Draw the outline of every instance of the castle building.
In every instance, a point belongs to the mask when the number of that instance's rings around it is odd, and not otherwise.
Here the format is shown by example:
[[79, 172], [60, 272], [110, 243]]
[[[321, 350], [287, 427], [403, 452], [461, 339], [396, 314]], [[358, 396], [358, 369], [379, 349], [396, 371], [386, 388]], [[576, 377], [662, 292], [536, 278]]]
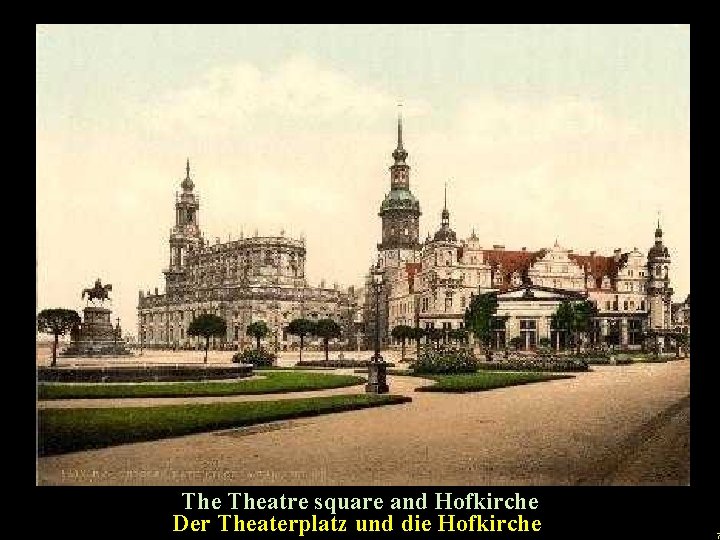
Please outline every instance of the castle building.
[[[393, 154], [395, 162], [391, 168], [391, 189], [381, 205], [382, 241], [378, 245], [377, 262], [371, 269], [366, 282], [367, 300], [365, 305], [367, 345], [371, 345], [375, 313], [375, 299], [379, 303], [380, 335], [382, 343], [391, 343], [390, 333], [395, 326], [404, 325], [447, 330], [464, 328], [464, 312], [474, 294], [497, 292], [498, 304], [497, 319], [494, 331], [494, 346], [504, 348], [512, 338], [520, 337], [523, 348], [532, 349], [544, 339], [557, 347], [564, 346], [568, 336], [553, 327], [552, 317], [563, 300], [590, 300], [598, 310], [590, 337], [593, 342], [630, 348], [639, 347], [648, 332], [661, 334], [671, 328], [671, 290], [669, 277], [670, 255], [662, 240], [662, 232], [659, 222], [655, 234], [655, 243], [645, 255], [636, 248], [626, 252], [616, 249], [612, 255], [578, 254], [555, 243], [550, 247], [537, 250], [507, 250], [502, 244], [484, 248], [475, 232], [461, 240], [451, 226], [446, 193], [439, 228], [422, 243], [418, 243], [420, 205], [409, 189], [409, 168], [402, 138], [402, 119], [398, 123], [398, 145]], [[382, 285], [374, 299], [371, 275], [372, 271], [384, 273]]]
[[674, 330], [686, 333], [690, 333], [690, 295], [689, 293], [683, 302], [674, 304], [672, 306], [672, 322]]
[[144, 347], [153, 348], [197, 347], [201, 341], [187, 335], [188, 326], [196, 316], [206, 313], [216, 314], [227, 321], [227, 335], [213, 344], [217, 348], [239, 348], [254, 341], [246, 335], [247, 326], [256, 321], [264, 321], [271, 331], [263, 344], [274, 349], [286, 349], [298, 340], [287, 334], [284, 328], [295, 318], [319, 319], [330, 318], [338, 322], [343, 330], [342, 344], [351, 345], [358, 339], [354, 327], [361, 292], [353, 287], [341, 289], [336, 284], [328, 288], [323, 280], [318, 287], [309, 286], [305, 276], [306, 247], [304, 238], [296, 239], [285, 236], [284, 231], [278, 236], [260, 236], [244, 237], [224, 243], [211, 244], [203, 238], [199, 220], [200, 198], [195, 192], [188, 159], [185, 178], [181, 182], [182, 193], [175, 195], [175, 224], [169, 232], [169, 265], [163, 272], [165, 276], [165, 293], [139, 291], [138, 308], [138, 336]]

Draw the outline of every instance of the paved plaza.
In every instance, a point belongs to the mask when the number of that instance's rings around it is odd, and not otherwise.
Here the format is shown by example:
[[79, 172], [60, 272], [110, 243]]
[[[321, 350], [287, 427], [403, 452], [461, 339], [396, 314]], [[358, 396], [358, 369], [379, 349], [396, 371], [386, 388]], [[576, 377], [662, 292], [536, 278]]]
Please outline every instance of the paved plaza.
[[[427, 382], [414, 377], [389, 376], [391, 392], [413, 397], [410, 403], [281, 422], [41, 458], [37, 461], [39, 484], [74, 484], [283, 485], [480, 485], [689, 484], [689, 358], [658, 364], [637, 364], [625, 366], [594, 366], [590, 372], [576, 374], [575, 378], [465, 394], [418, 393], [414, 390]], [[113, 400], [103, 405], [133, 405], [222, 400], [276, 399], [282, 396], [237, 396], [228, 398], [173, 398], [169, 400]], [[349, 388], [288, 394], [284, 398], [362, 392], [363, 386]], [[152, 353], [147, 357], [160, 361], [197, 356], [201, 360], [201, 353]], [[231, 353], [211, 352], [209, 362], [227, 361]], [[281, 365], [294, 363], [297, 354], [281, 356]], [[69, 406], [71, 400], [41, 406]], [[87, 400], [75, 400], [75, 406], [88, 406]]]

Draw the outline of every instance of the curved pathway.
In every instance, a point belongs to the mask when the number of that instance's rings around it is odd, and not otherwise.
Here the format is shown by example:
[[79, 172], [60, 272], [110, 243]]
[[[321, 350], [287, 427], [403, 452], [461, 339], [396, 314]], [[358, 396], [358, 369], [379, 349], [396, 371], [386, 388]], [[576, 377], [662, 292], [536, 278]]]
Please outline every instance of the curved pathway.
[[[598, 366], [591, 372], [578, 374], [573, 378], [466, 394], [450, 394], [414, 392], [424, 381], [411, 377], [389, 376], [391, 393], [410, 395], [414, 400], [409, 403], [156, 441], [132, 444], [38, 459], [38, 482], [42, 484], [97, 484], [260, 485], [264, 484], [353, 485], [472, 485], [644, 483], [684, 484], [688, 483], [687, 422], [689, 418], [689, 359], [659, 364], [639, 364], [627, 366]], [[333, 392], [356, 393], [361, 386], [318, 392], [319, 396]], [[237, 398], [275, 399], [280, 396], [241, 396]], [[300, 393], [291, 393], [283, 398], [300, 397]]]

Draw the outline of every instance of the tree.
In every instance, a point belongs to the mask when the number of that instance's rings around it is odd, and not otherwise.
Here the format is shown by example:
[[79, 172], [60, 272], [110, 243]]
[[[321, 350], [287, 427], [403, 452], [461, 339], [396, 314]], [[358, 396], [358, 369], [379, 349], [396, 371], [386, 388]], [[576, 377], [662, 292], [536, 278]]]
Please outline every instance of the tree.
[[558, 307], [555, 313], [552, 317], [552, 321], [557, 331], [565, 331], [567, 336], [572, 337], [573, 333], [573, 328], [575, 316], [573, 303], [567, 300], [563, 300]]
[[572, 338], [573, 343], [578, 353], [580, 350], [580, 337], [588, 332], [591, 327], [591, 321], [597, 314], [597, 309], [593, 303], [587, 300], [575, 301], [563, 300], [558, 307], [552, 319], [556, 329], [566, 331]]
[[328, 349], [329, 339], [335, 338], [339, 338], [341, 334], [341, 328], [339, 324], [331, 319], [321, 319], [316, 322], [312, 333], [316, 336], [322, 338], [324, 347], [325, 357], [325, 362], [329, 362], [328, 355]]
[[410, 338], [416, 340], [416, 357], [419, 358], [420, 354], [420, 342], [422, 338], [425, 334], [423, 329], [419, 327], [413, 327], [411, 333]]
[[192, 320], [189, 326], [187, 334], [190, 336], [199, 336], [205, 338], [205, 354], [204, 363], [207, 363], [207, 355], [210, 337], [221, 337], [225, 335], [227, 330], [227, 325], [225, 319], [213, 314], [202, 314]]
[[246, 331], [246, 335], [256, 338], [256, 349], [260, 351], [260, 340], [268, 335], [269, 331], [267, 324], [263, 321], [257, 321], [252, 323], [247, 327]]
[[37, 317], [37, 327], [39, 332], [50, 334], [54, 335], [53, 352], [51, 367], [56, 367], [58, 338], [68, 332], [78, 327], [81, 323], [81, 318], [75, 310], [59, 308], [42, 310]]
[[295, 319], [290, 322], [286, 329], [289, 334], [297, 336], [300, 338], [300, 361], [302, 361], [302, 353], [304, 345], [304, 337], [313, 333], [315, 325], [313, 321], [307, 319], [299, 318], [300, 319]]
[[398, 325], [393, 328], [391, 334], [394, 339], [400, 340], [402, 345], [401, 359], [404, 363], [405, 359], [405, 350], [406, 340], [414, 338], [415, 329], [409, 326], [405, 325]]
[[471, 332], [480, 343], [484, 351], [487, 361], [492, 361], [492, 356], [491, 349], [493, 321], [498, 306], [497, 295], [492, 292], [473, 296], [464, 316], [466, 329]]

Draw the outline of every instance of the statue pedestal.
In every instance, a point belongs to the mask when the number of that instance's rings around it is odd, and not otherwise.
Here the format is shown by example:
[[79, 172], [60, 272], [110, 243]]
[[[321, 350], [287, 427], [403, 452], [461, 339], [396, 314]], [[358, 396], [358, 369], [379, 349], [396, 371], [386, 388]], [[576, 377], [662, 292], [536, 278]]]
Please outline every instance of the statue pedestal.
[[129, 355], [125, 342], [120, 336], [116, 335], [116, 331], [111, 322], [111, 310], [103, 307], [88, 306], [83, 309], [83, 321], [78, 331], [71, 335], [71, 342], [67, 349], [61, 354], [64, 356]]

